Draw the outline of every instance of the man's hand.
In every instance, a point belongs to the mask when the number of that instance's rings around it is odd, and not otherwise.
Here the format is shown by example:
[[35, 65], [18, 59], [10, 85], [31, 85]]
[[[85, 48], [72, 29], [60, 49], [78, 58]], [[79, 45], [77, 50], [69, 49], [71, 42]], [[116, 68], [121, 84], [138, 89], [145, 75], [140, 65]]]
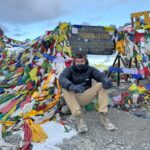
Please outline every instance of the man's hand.
[[105, 89], [110, 89], [112, 86], [113, 85], [111, 79], [107, 78], [104, 78], [102, 81], [102, 87]]
[[70, 85], [69, 89], [70, 91], [74, 91], [76, 93], [83, 93], [85, 91], [85, 87], [81, 84], [77, 84], [79, 85]]

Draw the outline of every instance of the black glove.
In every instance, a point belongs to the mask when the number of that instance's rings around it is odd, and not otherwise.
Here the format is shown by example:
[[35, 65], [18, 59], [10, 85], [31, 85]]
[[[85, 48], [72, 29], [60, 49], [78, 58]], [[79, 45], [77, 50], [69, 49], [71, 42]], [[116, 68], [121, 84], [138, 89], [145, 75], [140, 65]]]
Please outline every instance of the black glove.
[[107, 78], [104, 78], [102, 81], [102, 87], [105, 89], [110, 89], [112, 86], [113, 85], [111, 79]]
[[70, 85], [69, 88], [70, 91], [74, 91], [76, 93], [83, 93], [85, 91], [85, 87], [81, 84], [77, 84], [79, 85]]

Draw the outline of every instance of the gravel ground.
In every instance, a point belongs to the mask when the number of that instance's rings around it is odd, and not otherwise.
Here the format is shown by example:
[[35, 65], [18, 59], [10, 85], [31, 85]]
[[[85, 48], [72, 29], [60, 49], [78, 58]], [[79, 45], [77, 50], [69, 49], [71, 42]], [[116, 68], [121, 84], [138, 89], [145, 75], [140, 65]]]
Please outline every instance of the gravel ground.
[[98, 113], [95, 111], [87, 111], [87, 113], [85, 113], [85, 119], [89, 128], [88, 132], [83, 134], [79, 134], [71, 139], [67, 140], [64, 140], [63, 144], [58, 146], [63, 150], [150, 150], [150, 128], [149, 123], [150, 125], [150, 119], [145, 119], [137, 117], [129, 113], [118, 110], [112, 107], [109, 111], [109, 116], [110, 120], [119, 128], [115, 131], [106, 131], [100, 123]]

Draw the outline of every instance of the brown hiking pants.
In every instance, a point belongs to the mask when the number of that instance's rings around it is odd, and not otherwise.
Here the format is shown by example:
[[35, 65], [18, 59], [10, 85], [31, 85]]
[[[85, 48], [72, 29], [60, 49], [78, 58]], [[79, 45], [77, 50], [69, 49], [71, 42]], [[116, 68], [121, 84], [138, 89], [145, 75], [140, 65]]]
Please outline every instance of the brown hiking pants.
[[63, 95], [66, 102], [71, 111], [72, 115], [80, 115], [81, 113], [81, 106], [85, 106], [86, 105], [92, 101], [97, 97], [98, 97], [98, 112], [102, 112], [107, 113], [108, 111], [108, 99], [107, 92], [104, 88], [103, 90], [101, 83], [96, 83], [96, 84], [92, 86], [92, 87], [88, 89], [83, 93], [74, 93], [74, 92], [63, 89], [62, 88], [63, 92]]

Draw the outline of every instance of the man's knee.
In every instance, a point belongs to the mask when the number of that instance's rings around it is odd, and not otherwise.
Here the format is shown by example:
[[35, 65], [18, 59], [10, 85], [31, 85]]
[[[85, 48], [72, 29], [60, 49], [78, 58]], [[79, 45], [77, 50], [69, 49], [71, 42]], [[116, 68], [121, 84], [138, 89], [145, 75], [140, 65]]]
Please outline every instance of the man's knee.
[[100, 83], [95, 83], [97, 84], [93, 85], [93, 88], [97, 91], [101, 89], [102, 88], [102, 84]]
[[72, 102], [70, 101], [73, 97], [74, 99], [74, 93], [65, 89], [62, 89], [62, 95], [67, 103], [70, 102], [68, 103]]

